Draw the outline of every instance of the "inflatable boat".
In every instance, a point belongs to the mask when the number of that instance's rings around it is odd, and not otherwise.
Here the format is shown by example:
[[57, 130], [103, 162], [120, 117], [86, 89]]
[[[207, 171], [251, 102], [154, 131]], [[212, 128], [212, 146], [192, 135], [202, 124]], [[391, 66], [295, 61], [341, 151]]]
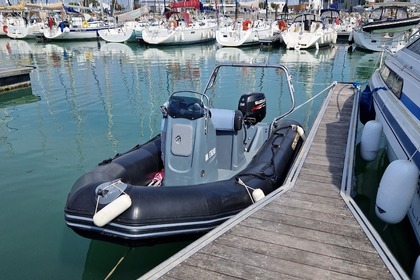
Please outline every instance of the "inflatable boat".
[[[104, 161], [76, 181], [68, 196], [65, 208], [65, 223], [78, 234], [87, 238], [107, 241], [132, 247], [195, 238], [211, 230], [282, 185], [304, 140], [304, 133], [300, 124], [283, 118], [294, 110], [294, 94], [287, 68], [281, 65], [262, 65], [222, 64], [215, 67], [204, 92], [184, 91], [174, 92], [162, 107], [162, 130], [160, 134], [124, 153]], [[220, 67], [244, 67], [271, 68], [282, 71], [286, 74], [293, 107], [287, 112], [277, 117], [270, 123], [263, 123], [267, 107], [265, 94], [261, 92], [246, 93], [240, 96], [238, 106], [234, 110], [211, 108], [207, 90], [211, 87]]]

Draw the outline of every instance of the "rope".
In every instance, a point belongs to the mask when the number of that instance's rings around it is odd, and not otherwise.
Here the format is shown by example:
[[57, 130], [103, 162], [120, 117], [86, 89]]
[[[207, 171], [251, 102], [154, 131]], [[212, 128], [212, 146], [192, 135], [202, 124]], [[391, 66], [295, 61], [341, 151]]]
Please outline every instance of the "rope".
[[247, 185], [238, 177], [237, 176], [237, 180], [238, 184], [243, 186], [246, 190], [252, 202], [252, 203], [256, 203], [255, 202], [250, 192], [249, 193], [249, 189], [254, 190], [252, 191], [256, 190], [251, 187]]
[[367, 80], [366, 82], [360, 82], [362, 83], [357, 82], [353, 82], [353, 87], [357, 89], [358, 90], [360, 90], [362, 86], [362, 85], [366, 85], [368, 84]]
[[[125, 191], [118, 187], [117, 184], [122, 183], [124, 183], [120, 180], [122, 179], [117, 179], [119, 180], [114, 181], [110, 184], [101, 190], [102, 191], [103, 191], [111, 187], [114, 187], [118, 189], [121, 193], [129, 195], [125, 192]], [[100, 194], [97, 193], [97, 200], [95, 210], [95, 214], [97, 213], [98, 205], [99, 204]]]
[[131, 246], [125, 254], [124, 254], [113, 268], [104, 279], [105, 280], [109, 279], [112, 275], [121, 262], [122, 262], [129, 252], [130, 252], [132, 248]]
[[378, 91], [379, 90], [387, 90], [387, 88], [385, 87], [377, 87], [368, 92], [360, 91], [361, 87], [363, 84], [367, 84], [367, 82], [363, 83], [359, 83], [355, 82], [354, 84], [353, 82], [353, 86], [357, 89], [358, 93], [363, 93], [370, 94]]
[[336, 80], [335, 82], [334, 82], [326, 88], [320, 92], [303, 103], [298, 106], [295, 107], [292, 112], [296, 111], [297, 110], [303, 106], [310, 102], [314, 99], [316, 98], [327, 90], [329, 90], [331, 88], [336, 86], [337, 84]]
[[420, 146], [419, 146], [414, 153], [410, 156], [409, 160], [412, 161], [416, 153], [418, 153], [420, 150]]

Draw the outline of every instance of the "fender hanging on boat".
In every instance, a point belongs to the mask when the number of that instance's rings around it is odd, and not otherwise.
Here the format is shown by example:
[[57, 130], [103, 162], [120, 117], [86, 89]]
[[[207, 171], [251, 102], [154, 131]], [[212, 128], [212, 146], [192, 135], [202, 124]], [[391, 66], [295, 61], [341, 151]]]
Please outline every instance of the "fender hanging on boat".
[[373, 93], [374, 93], [379, 90], [386, 90], [386, 88], [382, 87], [375, 88], [371, 91], [369, 86], [368, 84], [362, 92], [359, 91], [360, 95], [359, 103], [360, 117], [360, 121], [362, 124], [366, 124], [369, 120], [374, 120], [376, 116], [376, 113], [373, 104]]
[[377, 195], [375, 210], [377, 216], [382, 220], [387, 223], [393, 224], [398, 223], [405, 217], [412, 201], [417, 188], [419, 172], [416, 165], [412, 161], [406, 160], [396, 160], [391, 162], [385, 171], [380, 183]]
[[93, 217], [93, 221], [96, 226], [101, 227], [102, 227], [117, 217], [130, 207], [132, 203], [131, 199], [127, 194], [123, 194], [96, 213]]
[[373, 93], [370, 89], [369, 85], [367, 85], [364, 90], [360, 93], [359, 105], [360, 117], [360, 121], [362, 124], [366, 124], [369, 120], [374, 120], [376, 115], [373, 104], [373, 97], [372, 93]]
[[373, 120], [368, 122], [367, 122], [363, 130], [361, 138], [360, 147], [360, 151], [362, 159], [366, 161], [371, 161], [375, 160], [379, 150], [381, 137], [382, 133], [382, 124], [377, 121]]

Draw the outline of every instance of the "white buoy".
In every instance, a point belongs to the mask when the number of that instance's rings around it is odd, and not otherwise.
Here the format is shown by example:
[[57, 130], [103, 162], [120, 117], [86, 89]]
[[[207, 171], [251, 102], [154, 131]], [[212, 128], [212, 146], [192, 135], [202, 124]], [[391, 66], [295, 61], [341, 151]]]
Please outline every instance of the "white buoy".
[[420, 280], [420, 256], [418, 256], [418, 257], [415, 264], [412, 275], [412, 280]]
[[265, 196], [264, 192], [261, 189], [257, 188], [259, 189], [254, 189], [252, 193], [252, 196], [255, 202], [256, 202], [265, 197]]
[[378, 153], [379, 149], [382, 130], [382, 124], [377, 121], [373, 120], [366, 123], [362, 133], [360, 147], [361, 156], [363, 160], [368, 161], [373, 161], [376, 157]]
[[375, 209], [376, 215], [385, 222], [391, 224], [399, 223], [405, 216], [411, 204], [417, 188], [419, 172], [416, 165], [412, 162], [408, 160], [395, 160], [387, 167], [381, 180], [378, 190]]
[[126, 194], [124, 194], [119, 197], [107, 205], [99, 211], [93, 216], [93, 221], [96, 226], [101, 227], [102, 227], [114, 219], [130, 207], [132, 203], [131, 198]]

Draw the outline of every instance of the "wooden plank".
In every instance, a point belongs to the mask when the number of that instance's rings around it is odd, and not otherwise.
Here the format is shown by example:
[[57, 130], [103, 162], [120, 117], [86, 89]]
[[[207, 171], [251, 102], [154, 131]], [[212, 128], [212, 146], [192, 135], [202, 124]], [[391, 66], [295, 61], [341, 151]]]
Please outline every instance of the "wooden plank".
[[[342, 273], [346, 277], [352, 276], [372, 279], [377, 277], [383, 275], [382, 267], [374, 267], [361, 263], [356, 263], [349, 260], [331, 257], [326, 255], [300, 250], [289, 246], [283, 246], [273, 243], [269, 244], [270, 250], [266, 250], [267, 246], [266, 242], [232, 234], [222, 236], [216, 241], [214, 246], [217, 250], [218, 247], [223, 248], [222, 252], [216, 251], [212, 251], [213, 254], [224, 254], [229, 257], [229, 251], [233, 243], [235, 248], [241, 249], [245, 251], [241, 254], [245, 255], [249, 251], [266, 256], [270, 261], [275, 263], [280, 267], [288, 268], [286, 261], [287, 262], [292, 262], [306, 267], [305, 269], [319, 268], [324, 270], [331, 270], [337, 273]], [[313, 277], [309, 276], [308, 279], [316, 279]], [[342, 275], [334, 275], [339, 277]], [[227, 246], [224, 248], [221, 246]], [[325, 271], [321, 272], [325, 274]]]
[[280, 246], [292, 248], [302, 251], [302, 254], [309, 252], [314, 254], [321, 255], [344, 260], [347, 260], [357, 264], [363, 264], [371, 266], [372, 269], [377, 268], [386, 269], [382, 261], [378, 256], [376, 252], [362, 250], [357, 250], [352, 248], [328, 244], [321, 242], [284, 234], [280, 230], [274, 234], [269, 230], [246, 227], [241, 224], [234, 228], [229, 232], [231, 239], [235, 235], [250, 239], [262, 241], [266, 243], [266, 250], [271, 250], [271, 246], [274, 244]]
[[323, 196], [335, 198], [339, 198], [338, 187], [336, 188], [337, 192], [332, 192], [330, 184], [335, 184], [338, 186], [341, 181], [341, 178], [323, 177], [318, 176], [315, 178], [319, 181], [313, 181], [305, 180], [306, 178], [300, 178], [296, 181], [295, 185], [296, 189], [294, 191], [301, 193], [314, 194], [319, 196]]
[[200, 267], [197, 267], [197, 265], [190, 265], [187, 261], [181, 264], [180, 263], [179, 269], [169, 271], [164, 277], [163, 279], [165, 279], [165, 277], [170, 277], [167, 279], [178, 279], [182, 280], [189, 279], [196, 279], [197, 275], [200, 275], [200, 279], [212, 279], [216, 280], [231, 279], [236, 279], [238, 278], [230, 277], [225, 274], [210, 270], [211, 269], [204, 269]]
[[347, 214], [351, 215], [345, 205], [338, 205], [340, 204], [333, 205], [325, 204], [317, 202], [301, 201], [299, 197], [293, 196], [295, 197], [289, 196], [291, 197], [283, 198], [279, 197], [274, 203], [278, 203], [280, 207], [283, 205], [288, 206], [295, 207], [299, 204], [299, 208], [305, 209], [309, 211], [314, 211], [324, 213], [343, 215]]
[[331, 213], [325, 212], [315, 211], [311, 209], [305, 209], [298, 206], [300, 205], [289, 205], [281, 204], [281, 205], [274, 203], [270, 203], [263, 209], [265, 210], [273, 212], [273, 215], [289, 215], [303, 217], [303, 218], [315, 220], [323, 222], [325, 221], [329, 223], [333, 224], [337, 226], [343, 226], [356, 228], [357, 230], [360, 228], [358, 224], [354, 223], [354, 219], [352, 215], [347, 212], [335, 213]]
[[[278, 250], [258, 250], [258, 247], [253, 248], [246, 244], [248, 241], [257, 246], [261, 244], [264, 249], [264, 244], [255, 240], [237, 237], [233, 241], [242, 241], [240, 245], [232, 246], [232, 243], [224, 244], [222, 240], [213, 244], [209, 245], [206, 251], [208, 258], [215, 256], [223, 259], [222, 266], [217, 269], [225, 269], [225, 266], [230, 266], [230, 275], [238, 277], [242, 279], [313, 279], [314, 276], [326, 276], [332, 279], [353, 279], [349, 274], [344, 275], [327, 269], [321, 268], [317, 264], [311, 265], [301, 262], [290, 261], [290, 257], [284, 254], [284, 251]], [[298, 255], [303, 255], [297, 250], [288, 250]], [[230, 263], [232, 259], [237, 261], [237, 263]]]
[[[234, 247], [229, 251], [225, 252], [230, 254], [228, 258], [226, 255], [213, 255], [211, 250], [215, 246], [211, 244], [206, 248], [206, 252], [200, 252], [194, 255], [194, 258], [190, 258], [184, 262], [192, 267], [200, 268], [204, 271], [209, 271], [213, 273], [218, 273], [229, 278], [232, 277], [243, 279], [258, 279], [256, 278], [272, 279], [276, 280], [280, 278], [291, 279], [297, 279], [295, 278], [288, 277], [288, 274], [270, 267], [271, 261], [266, 258], [259, 256], [256, 257], [251, 254], [246, 254], [236, 251]], [[204, 279], [196, 276], [189, 279]]]

